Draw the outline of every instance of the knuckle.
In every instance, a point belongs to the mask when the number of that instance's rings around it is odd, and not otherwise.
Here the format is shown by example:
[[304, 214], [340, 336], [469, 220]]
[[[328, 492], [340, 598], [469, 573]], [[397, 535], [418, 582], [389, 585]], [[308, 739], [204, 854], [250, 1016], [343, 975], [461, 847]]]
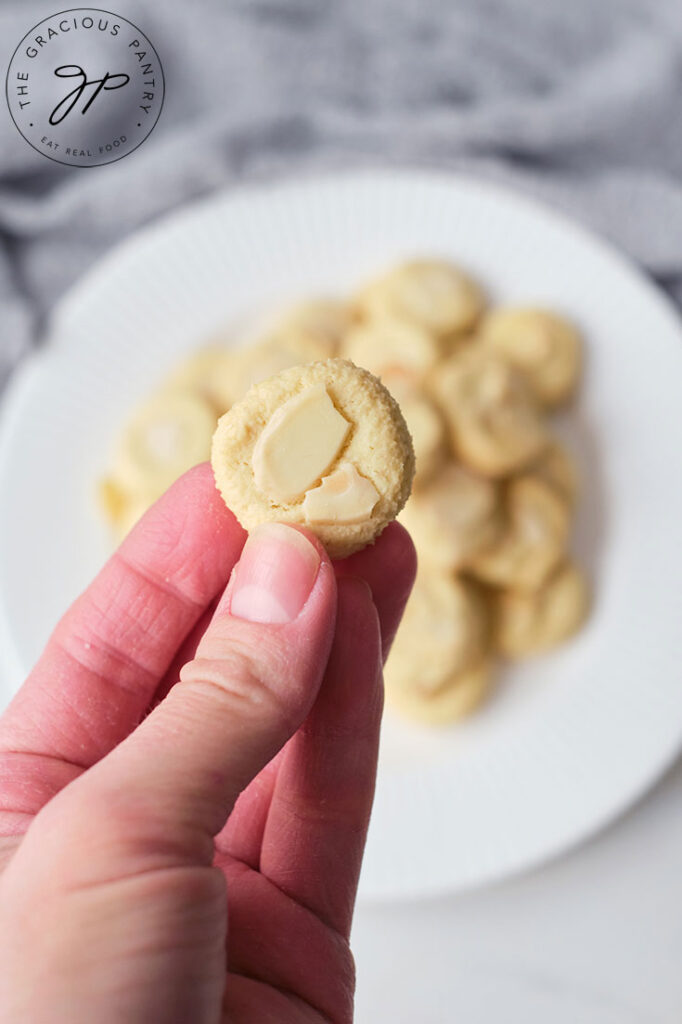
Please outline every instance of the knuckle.
[[353, 1024], [354, 1014], [354, 1000], [356, 984], [356, 970], [355, 961], [349, 943], [337, 933], [337, 939], [335, 953], [338, 989], [338, 995], [337, 1012], [333, 1018], [334, 1024]]
[[276, 655], [266, 649], [254, 652], [253, 648], [232, 639], [229, 644], [218, 644], [214, 650], [207, 646], [201, 654], [182, 668], [180, 675], [181, 689], [186, 697], [190, 691], [196, 699], [214, 709], [220, 707], [249, 718], [266, 716], [279, 718], [287, 728], [295, 728], [299, 718], [284, 695], [288, 691], [281, 684], [285, 669]]

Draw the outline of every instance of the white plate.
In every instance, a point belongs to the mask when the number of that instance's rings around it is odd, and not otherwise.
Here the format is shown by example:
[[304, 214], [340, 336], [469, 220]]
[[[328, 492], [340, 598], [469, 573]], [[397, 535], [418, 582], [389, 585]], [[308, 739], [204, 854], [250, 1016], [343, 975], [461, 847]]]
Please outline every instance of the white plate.
[[472, 886], [539, 863], [595, 832], [645, 791], [673, 759], [682, 740], [682, 687], [679, 675], [679, 618], [682, 605], [682, 493], [677, 426], [682, 395], [682, 340], [679, 322], [665, 299], [618, 255], [576, 226], [516, 195], [469, 180], [418, 173], [373, 173], [247, 190], [206, 200], [130, 239], [99, 264], [63, 301], [53, 317], [48, 347], [20, 375], [5, 406], [0, 447], [0, 612], [6, 675], [13, 688], [36, 657], [59, 613], [93, 574], [107, 553], [108, 539], [92, 500], [92, 484], [106, 464], [108, 448], [126, 410], [152, 388], [166, 369], [205, 335], [225, 323], [243, 324], [264, 306], [316, 293], [345, 291], [384, 265], [413, 254], [441, 254], [464, 264], [487, 284], [492, 298], [557, 306], [579, 321], [587, 338], [587, 371], [570, 433], [585, 479], [576, 546], [594, 581], [597, 602], [588, 625], [566, 649], [506, 674], [496, 696], [478, 716], [446, 732], [429, 732], [386, 719], [376, 803], [360, 890], [372, 898], [412, 896]]

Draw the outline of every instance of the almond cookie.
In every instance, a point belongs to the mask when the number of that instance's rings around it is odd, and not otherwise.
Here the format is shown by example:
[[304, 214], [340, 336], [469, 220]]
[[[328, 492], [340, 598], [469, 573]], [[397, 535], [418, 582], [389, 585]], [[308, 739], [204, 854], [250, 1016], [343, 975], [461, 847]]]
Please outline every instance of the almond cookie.
[[408, 429], [397, 404], [384, 386], [368, 372], [344, 360], [336, 359], [290, 368], [254, 386], [219, 422], [213, 440], [211, 460], [218, 489], [226, 503], [247, 531], [266, 520], [302, 524], [317, 535], [333, 558], [343, 558], [372, 542], [398, 513], [408, 498], [414, 474], [414, 453]]
[[416, 685], [427, 693], [432, 693], [449, 683], [450, 679], [479, 662], [485, 653], [488, 645], [488, 617], [487, 606], [474, 584], [430, 567], [419, 571], [391, 652], [386, 665], [385, 678], [387, 689], [409, 689]]
[[351, 307], [342, 301], [333, 299], [319, 299], [302, 303], [287, 311], [276, 324], [270, 333], [271, 338], [285, 349], [299, 354], [304, 362], [329, 358], [336, 356], [343, 339], [354, 324], [354, 316]]
[[493, 477], [504, 476], [518, 470], [538, 456], [547, 443], [548, 439], [540, 409], [523, 375], [504, 359], [476, 345], [452, 357], [434, 372], [431, 384], [451, 427], [453, 445], [461, 460], [478, 472]]
[[413, 440], [416, 464], [415, 487], [422, 487], [433, 479], [447, 457], [448, 453], [445, 426], [439, 411], [425, 396], [414, 394], [405, 398], [400, 404], [402, 412]]
[[583, 574], [573, 563], [565, 562], [557, 569], [540, 590], [530, 593], [507, 591], [500, 592], [493, 598], [495, 646], [502, 655], [514, 659], [550, 650], [560, 644], [577, 631], [586, 618], [589, 606], [588, 586]]
[[269, 337], [253, 344], [235, 349], [232, 353], [232, 404], [241, 400], [254, 385], [279, 373], [283, 370], [295, 366], [304, 365], [311, 357], [293, 349], [288, 343], [280, 338]]
[[467, 715], [477, 708], [489, 694], [493, 678], [493, 667], [491, 659], [485, 658], [477, 664], [452, 677], [447, 684], [434, 691], [428, 691], [420, 687], [416, 679], [409, 687], [386, 686], [386, 702], [388, 707], [394, 709], [405, 718], [427, 725], [444, 726]]
[[505, 498], [506, 526], [498, 540], [469, 561], [471, 572], [484, 583], [526, 591], [536, 590], [543, 584], [562, 558], [567, 544], [570, 522], [569, 510], [566, 503], [549, 484], [530, 474], [511, 479], [507, 486]]
[[188, 469], [209, 458], [216, 417], [212, 406], [197, 394], [170, 391], [158, 394], [141, 406], [124, 428], [115, 450], [111, 476], [123, 491], [158, 496]]
[[502, 532], [504, 523], [501, 508], [499, 485], [494, 481], [480, 477], [456, 463], [450, 461], [427, 486], [414, 493], [400, 517], [401, 521], [412, 535], [420, 557], [434, 566], [445, 570], [463, 568], [477, 555], [495, 542]]
[[482, 323], [481, 334], [486, 344], [506, 357], [526, 375], [538, 399], [546, 406], [556, 406], [565, 400], [574, 390], [580, 371], [580, 339], [574, 327], [563, 317], [545, 310], [529, 308], [501, 308], [490, 313]]
[[358, 301], [361, 311], [371, 319], [388, 316], [417, 325], [441, 339], [463, 334], [471, 329], [478, 319], [484, 307], [484, 298], [481, 289], [469, 276], [447, 262], [439, 260], [420, 260], [403, 264], [368, 286], [361, 294]]
[[418, 325], [391, 317], [385, 317], [359, 325], [349, 332], [342, 345], [342, 355], [380, 377], [401, 371], [417, 379], [422, 378], [436, 363], [440, 354], [438, 344], [433, 335]]
[[446, 460], [448, 455], [448, 445], [445, 423], [440, 411], [429, 397], [415, 385], [413, 380], [407, 375], [395, 371], [381, 379], [382, 381], [399, 404], [412, 438], [416, 462], [414, 488], [422, 487], [431, 480]]
[[556, 441], [552, 440], [536, 462], [529, 467], [528, 472], [539, 477], [552, 486], [571, 508], [575, 505], [578, 489], [578, 472], [575, 462], [563, 446]]
[[235, 399], [235, 372], [233, 351], [226, 347], [216, 345], [205, 347], [191, 354], [167, 377], [162, 387], [162, 391], [196, 394], [212, 406], [217, 417], [221, 415], [228, 409]]

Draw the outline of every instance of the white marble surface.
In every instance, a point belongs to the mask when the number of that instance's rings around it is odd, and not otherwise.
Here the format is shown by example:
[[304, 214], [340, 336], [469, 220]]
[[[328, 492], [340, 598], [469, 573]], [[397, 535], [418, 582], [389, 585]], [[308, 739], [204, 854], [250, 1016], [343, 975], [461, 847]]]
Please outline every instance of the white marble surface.
[[426, 903], [360, 907], [356, 915], [353, 944], [358, 976], [356, 1024], [636, 1024], [679, 1024], [682, 1016], [682, 760], [647, 798], [607, 831], [565, 857], [533, 873], [487, 889]]

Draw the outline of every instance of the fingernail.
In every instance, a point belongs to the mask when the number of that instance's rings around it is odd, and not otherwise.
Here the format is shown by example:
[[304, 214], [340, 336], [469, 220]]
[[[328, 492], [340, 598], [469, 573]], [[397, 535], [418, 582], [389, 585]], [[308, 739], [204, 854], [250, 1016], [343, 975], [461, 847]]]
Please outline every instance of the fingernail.
[[276, 522], [262, 525], [249, 535], [234, 573], [234, 580], [231, 594], [230, 611], [233, 616], [253, 622], [270, 623], [286, 623], [295, 619], [303, 608], [312, 590], [320, 566], [320, 557], [315, 547], [303, 534], [291, 527]]

